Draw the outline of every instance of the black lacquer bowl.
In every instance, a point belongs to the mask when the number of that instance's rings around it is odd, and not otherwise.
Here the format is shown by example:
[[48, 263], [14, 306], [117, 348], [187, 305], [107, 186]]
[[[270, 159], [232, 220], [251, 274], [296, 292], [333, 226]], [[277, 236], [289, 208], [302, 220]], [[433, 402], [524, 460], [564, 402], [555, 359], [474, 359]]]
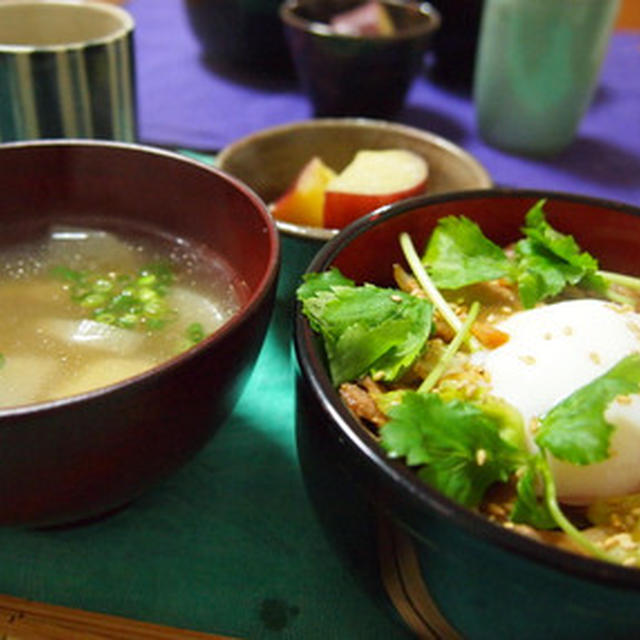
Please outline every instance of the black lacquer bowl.
[[[307, 490], [322, 526], [349, 568], [360, 578], [368, 593], [421, 637], [510, 638], [631, 638], [639, 634], [640, 570], [602, 562], [547, 546], [497, 525], [456, 504], [423, 483], [399, 460], [390, 460], [370, 434], [346, 408], [329, 380], [321, 340], [314, 334], [304, 316], [298, 310], [294, 335], [297, 364], [297, 391], [296, 428], [299, 459]], [[412, 199], [380, 209], [344, 230], [321, 249], [307, 270], [314, 273], [336, 265], [349, 278], [391, 287], [391, 264], [402, 260], [397, 238], [401, 231], [408, 232], [421, 248], [438, 218], [448, 215], [464, 215], [478, 222], [488, 236], [502, 246], [519, 237], [524, 214], [539, 198], [548, 198], [545, 207], [550, 223], [563, 232], [572, 234], [583, 248], [598, 257], [602, 268], [640, 276], [640, 209], [585, 197], [530, 191], [486, 190]]]

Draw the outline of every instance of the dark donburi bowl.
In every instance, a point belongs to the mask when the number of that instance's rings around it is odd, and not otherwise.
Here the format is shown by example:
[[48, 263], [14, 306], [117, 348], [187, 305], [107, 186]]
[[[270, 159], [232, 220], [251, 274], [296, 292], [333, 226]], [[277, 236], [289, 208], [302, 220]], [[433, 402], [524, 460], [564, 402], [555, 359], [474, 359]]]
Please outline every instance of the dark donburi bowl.
[[[399, 460], [391, 460], [342, 403], [328, 376], [321, 342], [298, 311], [295, 327], [295, 349], [297, 361], [296, 428], [299, 458], [308, 493], [325, 531], [349, 566], [381, 606], [392, 608], [419, 637], [472, 638], [635, 638], [639, 628], [636, 609], [640, 603], [640, 571], [587, 558], [544, 545], [496, 525], [442, 496], [423, 483]], [[448, 215], [464, 215], [478, 222], [488, 236], [503, 246], [518, 237], [525, 211], [540, 198], [547, 198], [548, 220], [559, 230], [573, 234], [582, 247], [599, 258], [601, 267], [640, 276], [640, 209], [585, 197], [540, 192], [489, 190], [419, 198], [386, 207], [348, 227], [321, 249], [307, 270], [314, 273], [335, 266], [355, 281], [391, 285], [391, 265], [402, 260], [397, 238], [401, 231], [407, 231], [421, 248], [438, 218]]]
[[171, 153], [139, 146], [104, 142], [59, 141], [0, 145], [0, 242], [5, 245], [50, 221], [76, 223], [117, 219], [197, 243], [220, 255], [247, 286], [240, 309], [222, 328], [185, 353], [145, 373], [107, 387], [57, 401], [0, 409], [0, 525], [49, 525], [74, 521], [98, 515], [127, 503], [190, 459], [213, 435], [231, 411], [255, 363], [273, 307], [279, 259], [278, 234], [263, 202], [246, 185], [219, 171]]
[[362, 0], [285, 0], [280, 9], [280, 13], [300, 83], [310, 100], [315, 116], [363, 116], [379, 118], [391, 118], [402, 108], [407, 94], [420, 69], [432, 37], [440, 25], [440, 15], [430, 4], [389, 0], [382, 1], [395, 26], [395, 34], [388, 36], [354, 36], [337, 33], [328, 26], [331, 17], [362, 4]]

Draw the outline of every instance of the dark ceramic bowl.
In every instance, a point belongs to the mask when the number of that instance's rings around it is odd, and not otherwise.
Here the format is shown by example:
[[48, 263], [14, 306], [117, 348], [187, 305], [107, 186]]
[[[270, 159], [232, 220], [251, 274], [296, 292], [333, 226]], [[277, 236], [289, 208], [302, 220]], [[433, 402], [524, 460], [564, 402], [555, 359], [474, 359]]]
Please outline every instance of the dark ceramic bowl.
[[[434, 194], [490, 187], [492, 182], [487, 170], [470, 154], [451, 142], [427, 131], [392, 122], [361, 118], [320, 118], [285, 124], [251, 134], [228, 145], [218, 154], [217, 167], [247, 183], [266, 203], [271, 203], [284, 193], [308, 160], [317, 155], [336, 171], [341, 171], [351, 160], [357, 151], [364, 149], [408, 149], [424, 157], [429, 164], [428, 193]], [[299, 225], [277, 221], [282, 241], [283, 268], [279, 284], [279, 297], [291, 299], [299, 277], [315, 254], [327, 240], [336, 235], [337, 230]]]
[[293, 68], [278, 11], [281, 0], [182, 0], [189, 24], [201, 47], [204, 56], [214, 64], [223, 63], [229, 67], [262, 73], [272, 72], [278, 75], [293, 75]]
[[108, 228], [119, 220], [203, 245], [225, 260], [244, 283], [240, 309], [219, 330], [188, 351], [144, 373], [110, 386], [57, 401], [0, 409], [0, 448], [4, 456], [0, 469], [0, 525], [53, 525], [93, 517], [125, 504], [186, 462], [207, 442], [230, 413], [256, 361], [272, 310], [279, 262], [279, 242], [275, 227], [262, 201], [239, 181], [205, 165], [164, 151], [129, 144], [72, 141], [42, 142], [0, 145], [0, 241], [4, 245], [31, 237], [51, 221], [80, 224], [92, 221]]
[[[637, 609], [640, 602], [640, 570], [609, 564], [547, 546], [499, 526], [456, 504], [423, 483], [401, 461], [389, 459], [370, 434], [343, 405], [328, 376], [322, 346], [305, 318], [297, 313], [294, 338], [297, 363], [296, 427], [299, 458], [308, 493], [326, 533], [373, 598], [402, 619], [419, 637], [491, 639], [500, 638], [636, 638], [639, 628]], [[439, 217], [462, 214], [478, 222], [491, 239], [503, 245], [519, 237], [523, 215], [532, 204], [545, 196], [549, 221], [560, 230], [574, 235], [582, 247], [600, 258], [601, 267], [640, 276], [640, 209], [579, 196], [528, 191], [490, 190], [420, 198], [387, 207], [353, 224], [324, 246], [308, 269], [313, 273], [335, 266], [352, 279], [390, 286], [391, 264], [401, 260], [397, 238], [400, 231], [407, 231], [421, 247]]]
[[395, 26], [395, 34], [388, 36], [352, 36], [335, 32], [327, 24], [333, 16], [361, 4], [362, 0], [286, 0], [279, 11], [281, 16], [299, 80], [311, 103], [315, 116], [360, 116], [391, 118], [402, 108], [408, 91], [420, 69], [431, 39], [440, 26], [439, 13], [429, 4], [386, 0], [382, 3], [388, 11]]

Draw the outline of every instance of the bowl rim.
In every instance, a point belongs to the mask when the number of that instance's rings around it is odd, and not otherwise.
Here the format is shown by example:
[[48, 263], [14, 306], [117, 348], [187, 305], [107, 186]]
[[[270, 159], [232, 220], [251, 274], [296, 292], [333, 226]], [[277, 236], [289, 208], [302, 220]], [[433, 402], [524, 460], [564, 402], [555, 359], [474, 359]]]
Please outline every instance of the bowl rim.
[[204, 351], [221, 342], [247, 320], [258, 312], [264, 301], [275, 288], [281, 261], [281, 242], [274, 221], [262, 199], [247, 185], [233, 176], [217, 168], [193, 158], [169, 150], [140, 143], [106, 140], [69, 138], [67, 139], [44, 139], [9, 142], [0, 145], [0, 153], [25, 148], [63, 147], [84, 148], [100, 148], [120, 150], [135, 154], [160, 156], [182, 164], [191, 165], [194, 169], [217, 176], [233, 186], [251, 202], [264, 224], [270, 246], [269, 257], [262, 277], [247, 299], [240, 307], [221, 327], [192, 347], [136, 375], [125, 378], [115, 383], [73, 395], [46, 401], [0, 408], [0, 422], [4, 416], [16, 416], [49, 411], [104, 396], [163, 375], [168, 371], [185, 364], [190, 360], [198, 357]]
[[97, 0], [84, 0], [80, 3], [76, 0], [2, 0], [2, 5], [6, 7], [48, 5], [52, 7], [62, 7], [79, 11], [83, 11], [87, 14], [94, 13], [100, 13], [112, 16], [120, 21], [120, 25], [106, 34], [88, 39], [80, 39], [61, 44], [47, 44], [43, 45], [23, 44], [0, 44], [0, 50], [4, 53], [11, 53], [52, 52], [87, 48], [91, 46], [107, 44], [132, 33], [136, 27], [136, 22], [132, 14], [122, 6], [108, 2], [101, 2]]
[[[325, 117], [312, 119], [303, 119], [274, 126], [251, 133], [225, 146], [216, 156], [216, 165], [225, 171], [224, 165], [230, 157], [258, 142], [296, 130], [315, 129], [351, 128], [356, 127], [376, 129], [402, 134], [411, 138], [417, 138], [427, 143], [445, 150], [460, 159], [472, 169], [477, 183], [476, 189], [493, 187], [494, 183], [488, 171], [474, 155], [448, 139], [424, 129], [397, 122], [367, 117]], [[284, 234], [298, 239], [325, 242], [336, 236], [340, 230], [300, 225], [275, 220], [278, 230]]]
[[287, 27], [306, 32], [321, 38], [329, 38], [344, 42], [353, 41], [390, 42], [411, 40], [425, 37], [434, 33], [440, 28], [442, 21], [440, 13], [429, 1], [406, 0], [377, 0], [384, 5], [389, 5], [402, 9], [407, 9], [413, 14], [426, 18], [423, 23], [416, 24], [400, 31], [388, 34], [362, 36], [337, 32], [326, 23], [307, 19], [298, 15], [297, 10], [305, 0], [284, 0], [279, 9], [279, 17]]
[[[431, 511], [461, 527], [467, 534], [534, 562], [538, 562], [553, 570], [588, 579], [614, 587], [635, 590], [640, 587], [640, 569], [627, 567], [572, 553], [534, 540], [495, 524], [450, 499], [421, 481], [401, 461], [388, 458], [383, 450], [342, 402], [329, 377], [317, 339], [296, 301], [294, 328], [294, 351], [298, 367], [298, 375], [302, 376], [331, 419], [331, 427], [343, 446], [358, 457], [383, 484], [392, 484], [418, 509]], [[521, 188], [496, 188], [427, 196], [422, 196], [385, 206], [354, 222], [320, 249], [309, 265], [305, 273], [322, 271], [332, 263], [341, 250], [355, 238], [389, 219], [403, 214], [410, 210], [444, 202], [473, 199], [498, 199], [516, 197], [559, 200], [588, 204], [607, 208], [640, 217], [640, 207], [625, 203], [566, 192]]]

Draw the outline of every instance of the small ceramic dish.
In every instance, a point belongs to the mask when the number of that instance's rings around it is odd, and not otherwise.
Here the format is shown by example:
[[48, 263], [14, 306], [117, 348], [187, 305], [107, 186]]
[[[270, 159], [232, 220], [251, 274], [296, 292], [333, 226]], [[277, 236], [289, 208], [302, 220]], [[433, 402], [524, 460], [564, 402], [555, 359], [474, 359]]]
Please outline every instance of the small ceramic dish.
[[[386, 121], [361, 118], [329, 118], [299, 121], [259, 131], [236, 141], [224, 148], [217, 157], [217, 167], [240, 179], [250, 187], [267, 203], [272, 203], [289, 187], [306, 162], [313, 156], [318, 156], [336, 171], [342, 170], [350, 161], [358, 150], [402, 148], [415, 152], [427, 160], [429, 167], [427, 193], [434, 195], [451, 192], [491, 187], [492, 181], [486, 169], [469, 153], [444, 138], [420, 129]], [[279, 297], [290, 295], [310, 260], [326, 241], [336, 235], [337, 230], [297, 225], [276, 221], [283, 245], [282, 250], [283, 267], [280, 278]]]
[[440, 16], [436, 9], [426, 2], [404, 2], [393, 0], [385, 0], [378, 3], [386, 13], [392, 26], [388, 33], [381, 35], [344, 33], [330, 26], [332, 19], [363, 5], [362, 0], [287, 0], [281, 5], [280, 14], [300, 84], [308, 96], [316, 117], [354, 116], [393, 117], [403, 106], [407, 92], [422, 66], [424, 57], [433, 36], [440, 27]]

